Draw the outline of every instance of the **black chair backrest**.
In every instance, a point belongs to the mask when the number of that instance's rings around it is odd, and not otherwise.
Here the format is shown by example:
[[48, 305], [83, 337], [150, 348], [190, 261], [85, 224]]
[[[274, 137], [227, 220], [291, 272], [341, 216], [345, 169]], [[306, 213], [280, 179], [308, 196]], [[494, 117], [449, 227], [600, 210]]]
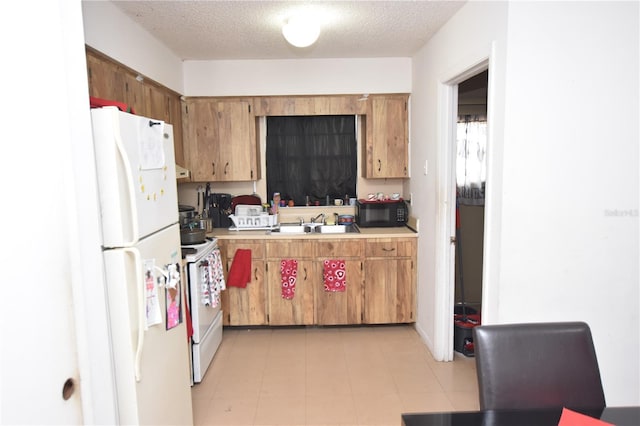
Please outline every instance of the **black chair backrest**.
[[601, 409], [606, 406], [598, 363], [589, 326], [583, 322], [555, 322], [549, 323], [511, 324], [478, 326], [473, 329], [473, 338], [479, 390], [480, 406], [482, 410], [539, 408], [566, 407], [572, 409]]

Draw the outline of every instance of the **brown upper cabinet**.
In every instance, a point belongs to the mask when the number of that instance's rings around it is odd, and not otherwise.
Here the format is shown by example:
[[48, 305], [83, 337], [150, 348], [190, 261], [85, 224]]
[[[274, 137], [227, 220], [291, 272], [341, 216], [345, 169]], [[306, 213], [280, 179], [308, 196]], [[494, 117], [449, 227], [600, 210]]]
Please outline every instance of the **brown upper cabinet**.
[[245, 97], [239, 98], [192, 97], [184, 99], [177, 93], [141, 75], [126, 66], [87, 46], [86, 50], [90, 96], [126, 103], [138, 114], [173, 124], [176, 163], [191, 170], [191, 182], [202, 182], [254, 181], [261, 178], [259, 141], [256, 129], [256, 117], [274, 115], [357, 115], [363, 118], [362, 149], [362, 168], [361, 173], [364, 178], [408, 178], [408, 94], [334, 95]]
[[90, 96], [127, 104], [136, 114], [163, 121], [173, 125], [174, 139], [175, 162], [182, 166], [186, 165], [183, 150], [183, 137], [181, 103], [180, 95], [161, 85], [140, 75], [133, 70], [107, 57], [99, 52], [87, 46], [86, 53]]
[[259, 146], [256, 136], [256, 124], [255, 117], [252, 111], [252, 102], [250, 98], [241, 99], [219, 98], [187, 98], [185, 102], [184, 127], [186, 139], [185, 150], [187, 165], [191, 172], [191, 180], [197, 182], [202, 181], [213, 182], [248, 181], [260, 179], [259, 158]]
[[362, 175], [366, 178], [408, 178], [408, 97], [407, 93], [397, 95], [369, 95], [366, 119], [366, 130], [364, 144], [364, 158]]

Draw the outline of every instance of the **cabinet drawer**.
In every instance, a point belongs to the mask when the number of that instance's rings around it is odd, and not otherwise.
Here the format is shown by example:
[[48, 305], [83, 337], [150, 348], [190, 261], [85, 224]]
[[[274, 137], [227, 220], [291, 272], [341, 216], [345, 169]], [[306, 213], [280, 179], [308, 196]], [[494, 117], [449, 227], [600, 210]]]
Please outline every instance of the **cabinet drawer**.
[[340, 239], [342, 240], [322, 241], [316, 241], [317, 252], [316, 257], [338, 257], [342, 258], [355, 257], [361, 257], [363, 252], [363, 244], [362, 240], [348, 240]]
[[237, 242], [224, 242], [225, 251], [227, 259], [233, 258], [237, 249], [247, 249], [251, 250], [252, 259], [264, 259], [264, 244], [262, 243]]
[[398, 241], [390, 239], [380, 239], [378, 240], [367, 240], [365, 250], [366, 257], [395, 257], [399, 256], [398, 245]]
[[292, 259], [305, 258], [313, 258], [313, 241], [295, 240], [280, 240], [276, 242], [269, 240], [266, 244], [266, 254], [268, 258], [273, 259], [294, 258]]

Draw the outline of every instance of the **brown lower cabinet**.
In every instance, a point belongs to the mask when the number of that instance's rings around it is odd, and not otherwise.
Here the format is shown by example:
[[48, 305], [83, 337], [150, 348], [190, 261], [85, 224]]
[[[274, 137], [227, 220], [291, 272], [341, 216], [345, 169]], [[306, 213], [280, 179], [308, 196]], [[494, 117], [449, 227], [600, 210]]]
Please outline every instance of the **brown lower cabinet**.
[[[262, 325], [284, 326], [289, 325], [339, 325], [362, 324], [407, 323], [415, 322], [415, 298], [416, 276], [414, 265], [416, 256], [416, 238], [409, 238], [308, 240], [275, 238], [260, 241], [236, 239], [218, 239], [228, 275], [235, 251], [239, 248], [252, 250], [252, 280], [246, 288], [228, 287], [222, 294], [222, 305], [225, 325], [241, 326]], [[323, 273], [324, 259], [335, 259], [344, 260], [346, 269], [346, 290], [342, 292], [325, 291]], [[291, 299], [282, 298], [280, 262], [287, 259], [295, 259], [298, 265], [295, 296]]]
[[[267, 296], [269, 325], [309, 325], [314, 324], [314, 265], [313, 256], [314, 242], [310, 240], [269, 240], [265, 242], [267, 260]], [[294, 296], [291, 300], [282, 297], [281, 273], [280, 266], [282, 260], [297, 260], [297, 277]]]
[[385, 238], [369, 240], [365, 250], [365, 273], [364, 322], [369, 324], [400, 323], [415, 322], [415, 287], [414, 254], [416, 250], [416, 240]]
[[264, 325], [268, 324], [265, 285], [265, 274], [264, 243], [245, 242], [240, 240], [236, 242], [226, 241], [220, 245], [225, 269], [225, 278], [229, 274], [235, 253], [239, 249], [246, 249], [251, 250], [251, 280], [244, 288], [227, 286], [226, 290], [222, 292], [221, 298], [223, 313], [223, 324], [237, 326]]

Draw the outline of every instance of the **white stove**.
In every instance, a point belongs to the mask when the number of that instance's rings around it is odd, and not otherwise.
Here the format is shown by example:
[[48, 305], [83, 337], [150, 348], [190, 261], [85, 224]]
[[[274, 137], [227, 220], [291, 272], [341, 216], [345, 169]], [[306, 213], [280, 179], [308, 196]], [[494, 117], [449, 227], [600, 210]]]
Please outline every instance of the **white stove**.
[[222, 340], [222, 311], [220, 303], [220, 293], [225, 287], [221, 257], [216, 238], [208, 238], [204, 243], [181, 246], [186, 264], [189, 299], [189, 306], [193, 331], [191, 338], [191, 354], [192, 384], [201, 382]]
[[[181, 245], [181, 249], [185, 252], [183, 258], [188, 262], [194, 262], [198, 260], [210, 252], [217, 247], [217, 238], [213, 237], [207, 237], [205, 242], [196, 244]], [[195, 252], [191, 251], [195, 250]]]

